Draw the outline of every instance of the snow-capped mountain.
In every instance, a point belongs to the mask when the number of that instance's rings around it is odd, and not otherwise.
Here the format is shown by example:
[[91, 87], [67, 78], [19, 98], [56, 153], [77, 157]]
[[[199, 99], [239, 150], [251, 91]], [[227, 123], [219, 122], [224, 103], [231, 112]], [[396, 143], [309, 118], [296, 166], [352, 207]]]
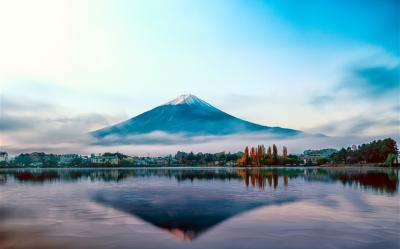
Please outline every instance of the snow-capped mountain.
[[210, 108], [217, 109], [215, 108], [206, 102], [191, 94], [183, 94], [172, 100], [166, 103], [165, 105], [180, 105], [184, 104], [189, 105], [194, 105], [201, 106], [205, 108]]
[[208, 103], [191, 94], [186, 94], [178, 97], [162, 105], [123, 122], [90, 133], [99, 140], [109, 136], [122, 138], [131, 135], [136, 135], [147, 134], [158, 131], [164, 132], [170, 134], [184, 134], [188, 136], [205, 135], [226, 135], [242, 133], [264, 132], [279, 136], [293, 136], [302, 132], [300, 131], [286, 128], [265, 126], [253, 123], [237, 118], [222, 111], [214, 107]]

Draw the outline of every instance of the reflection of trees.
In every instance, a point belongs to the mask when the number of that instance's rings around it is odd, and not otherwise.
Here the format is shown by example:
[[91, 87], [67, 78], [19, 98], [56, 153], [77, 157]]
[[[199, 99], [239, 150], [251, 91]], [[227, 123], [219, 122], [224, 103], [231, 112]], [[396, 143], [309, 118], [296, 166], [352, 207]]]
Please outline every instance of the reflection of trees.
[[356, 175], [339, 175], [335, 177], [339, 180], [345, 185], [351, 185], [358, 184], [366, 188], [371, 188], [385, 192], [391, 193], [396, 192], [398, 185], [398, 179], [393, 175], [382, 173], [373, 172], [373, 173], [364, 174]]
[[210, 169], [198, 168], [194, 169], [172, 168], [151, 168], [129, 169], [112, 169], [22, 169], [8, 170], [0, 172], [0, 183], [6, 183], [10, 176], [20, 182], [34, 182], [38, 183], [60, 181], [74, 181], [79, 180], [102, 181], [113, 181], [118, 182], [130, 177], [134, 178], [141, 177], [153, 177], [174, 178], [179, 182], [183, 181], [206, 180], [243, 180], [245, 187], [256, 187], [264, 190], [267, 184], [271, 188], [277, 189], [281, 181], [285, 188], [289, 183], [289, 179], [301, 177], [309, 181], [315, 181], [328, 182], [339, 181], [346, 185], [352, 185], [359, 186], [390, 193], [396, 192], [398, 188], [398, 177], [397, 170], [385, 170], [356, 168], [352, 169], [334, 168], [258, 168], [236, 169], [238, 168]]
[[20, 181], [29, 181], [36, 182], [53, 181], [59, 179], [60, 176], [55, 172], [45, 172], [37, 174], [36, 174], [29, 172], [18, 172], [20, 173], [16, 173], [14, 177]]
[[399, 181], [398, 176], [398, 170], [388, 169], [379, 169], [357, 168], [333, 168], [329, 169], [320, 168], [312, 170], [306, 171], [305, 179], [311, 181], [321, 181], [325, 182], [332, 181], [339, 181], [346, 185], [366, 188], [384, 192], [389, 193], [393, 193], [397, 192], [398, 188]]
[[293, 169], [286, 169], [282, 170], [278, 169], [247, 169], [245, 170], [241, 169], [237, 171], [237, 175], [244, 179], [245, 185], [247, 187], [251, 186], [252, 187], [257, 187], [261, 189], [265, 189], [267, 183], [270, 188], [278, 189], [279, 183], [281, 177], [285, 188], [288, 184], [289, 180], [289, 176], [294, 177], [298, 177], [304, 171]]

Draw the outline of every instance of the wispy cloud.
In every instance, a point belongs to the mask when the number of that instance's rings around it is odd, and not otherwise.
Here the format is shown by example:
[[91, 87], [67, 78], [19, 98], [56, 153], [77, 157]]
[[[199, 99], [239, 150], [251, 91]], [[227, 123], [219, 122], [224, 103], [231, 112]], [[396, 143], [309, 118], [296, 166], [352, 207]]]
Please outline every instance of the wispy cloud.
[[[201, 144], [228, 138], [233, 137], [239, 139], [243, 138], [248, 139], [252, 139], [257, 140], [261, 138], [265, 140], [274, 139], [283, 139], [288, 137], [274, 133], [262, 132], [257, 132], [240, 134], [230, 135], [195, 135], [187, 133], [168, 133], [161, 131], [156, 131], [150, 133], [135, 135], [122, 136], [114, 135], [109, 135], [103, 138], [95, 139], [91, 141], [95, 145], [100, 145], [105, 146], [130, 144], [137, 145], [146, 145], [150, 144], [165, 145], [174, 145], [197, 144]], [[302, 134], [296, 136], [296, 138], [306, 136], [313, 136], [315, 135]]]
[[398, 120], [400, 113], [399, 107], [400, 79], [400, 62], [395, 58], [379, 53], [374, 57], [365, 57], [365, 60], [359, 60], [346, 64], [341, 71], [341, 75], [335, 84], [321, 92], [310, 96], [309, 104], [326, 119], [326, 122], [308, 129], [310, 131], [324, 133], [330, 135], [350, 135], [357, 134], [361, 136], [376, 134], [397, 134], [399, 124]]
[[392, 96], [397, 96], [400, 89], [400, 64], [396, 64], [395, 66], [391, 65], [358, 65], [346, 68], [343, 72], [342, 80], [332, 87], [328, 92], [311, 96], [309, 103], [317, 107], [323, 107], [326, 105], [336, 103], [340, 101], [349, 101], [353, 102], [358, 100], [363, 101], [367, 100], [371, 102], [375, 102], [381, 100], [385, 101], [389, 99], [394, 100]]
[[[167, 143], [161, 141], [153, 143], [147, 143], [148, 141], [143, 138], [147, 136], [142, 136], [142, 141], [136, 140], [139, 142], [145, 142], [141, 144], [124, 144], [94, 145], [89, 148], [85, 147], [86, 151], [102, 152], [111, 151], [117, 151], [128, 154], [139, 155], [152, 155], [150, 156], [161, 155], [174, 154], [178, 151], [208, 152], [212, 153], [220, 151], [231, 152], [243, 151], [244, 146], [256, 146], [259, 144], [263, 144], [267, 146], [271, 146], [276, 143], [281, 153], [282, 146], [287, 146], [290, 153], [301, 153], [306, 149], [315, 149], [332, 147], [337, 148], [346, 147], [355, 144], [365, 143], [377, 139], [384, 138], [381, 136], [361, 136], [349, 135], [337, 137], [308, 136], [299, 136], [284, 139], [271, 137], [267, 134], [240, 134], [242, 135], [218, 136], [212, 136], [189, 138], [168, 135], [160, 137], [167, 137], [171, 140]], [[399, 140], [399, 135], [393, 134], [394, 139]]]
[[79, 146], [87, 146], [90, 142], [91, 137], [88, 134], [89, 131], [110, 125], [117, 120], [121, 120], [121, 117], [108, 116], [96, 113], [78, 113], [70, 114], [66, 108], [55, 106], [45, 102], [31, 101], [29, 100], [19, 101], [13, 98], [1, 98], [0, 128], [1, 134], [0, 146], [3, 150], [9, 148], [22, 151], [36, 149], [45, 149], [45, 151], [51, 151], [57, 148], [63, 148], [67, 145], [67, 152], [72, 148], [79, 150]]
[[0, 131], [2, 132], [11, 131], [15, 131], [27, 129], [32, 129], [35, 125], [37, 120], [33, 120], [31, 119], [27, 120], [21, 119], [21, 118], [17, 116], [13, 116], [5, 114], [0, 115]]
[[400, 67], [398, 64], [396, 67], [378, 66], [371, 66], [354, 68], [346, 78], [340, 85], [339, 88], [346, 89], [350, 89], [356, 93], [361, 97], [379, 97], [393, 91], [398, 91], [400, 87]]
[[34, 111], [52, 110], [55, 106], [47, 103], [36, 101], [26, 101], [26, 99], [22, 100], [13, 100], [7, 97], [3, 96], [1, 96], [0, 101], [0, 105], [2, 109], [3, 110], [7, 110], [7, 112], [20, 112], [28, 109]]
[[358, 136], [363, 137], [374, 135], [382, 135], [382, 130], [384, 130], [386, 134], [396, 134], [399, 132], [400, 122], [396, 116], [388, 118], [375, 118], [360, 116], [356, 116], [351, 118], [331, 121], [325, 124], [311, 128], [308, 132], [319, 132], [330, 135], [335, 135], [339, 134], [342, 136]]
[[311, 104], [315, 106], [325, 106], [323, 105], [328, 104], [335, 100], [336, 99], [332, 96], [328, 95], [316, 95], [318, 96], [313, 96], [310, 101]]

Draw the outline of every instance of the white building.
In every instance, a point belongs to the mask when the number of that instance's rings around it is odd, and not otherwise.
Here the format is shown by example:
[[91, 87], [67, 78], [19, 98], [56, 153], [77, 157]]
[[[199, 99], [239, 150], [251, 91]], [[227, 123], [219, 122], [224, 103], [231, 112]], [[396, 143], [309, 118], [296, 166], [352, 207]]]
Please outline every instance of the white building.
[[8, 159], [8, 153], [3, 151], [0, 151], [0, 162], [7, 161]]
[[106, 156], [100, 155], [102, 154], [96, 155], [92, 154], [90, 158], [91, 163], [96, 164], [105, 164], [118, 165], [119, 163], [119, 159], [117, 155], [110, 156]]
[[79, 155], [75, 154], [64, 154], [60, 156], [59, 164], [68, 164], [70, 163], [75, 159], [79, 157]]
[[312, 150], [305, 150], [301, 156], [300, 154], [300, 158], [304, 161], [304, 164], [306, 164], [310, 162], [315, 163], [313, 164], [317, 163], [318, 159], [324, 158], [327, 159], [334, 153], [338, 151], [337, 150], [332, 148], [326, 148], [328, 149]]

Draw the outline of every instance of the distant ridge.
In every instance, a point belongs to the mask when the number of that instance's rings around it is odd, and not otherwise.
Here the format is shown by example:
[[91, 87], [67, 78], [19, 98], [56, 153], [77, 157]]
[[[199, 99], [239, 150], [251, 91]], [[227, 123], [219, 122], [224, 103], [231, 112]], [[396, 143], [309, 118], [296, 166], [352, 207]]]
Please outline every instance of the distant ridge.
[[184, 94], [164, 104], [125, 121], [90, 133], [91, 135], [100, 140], [110, 136], [114, 138], [123, 138], [130, 135], [136, 135], [147, 134], [158, 131], [170, 134], [183, 134], [187, 136], [208, 135], [224, 135], [263, 132], [282, 137], [290, 137], [303, 133], [300, 131], [286, 128], [265, 126], [253, 123], [237, 118], [218, 109], [210, 104], [191, 94]]

